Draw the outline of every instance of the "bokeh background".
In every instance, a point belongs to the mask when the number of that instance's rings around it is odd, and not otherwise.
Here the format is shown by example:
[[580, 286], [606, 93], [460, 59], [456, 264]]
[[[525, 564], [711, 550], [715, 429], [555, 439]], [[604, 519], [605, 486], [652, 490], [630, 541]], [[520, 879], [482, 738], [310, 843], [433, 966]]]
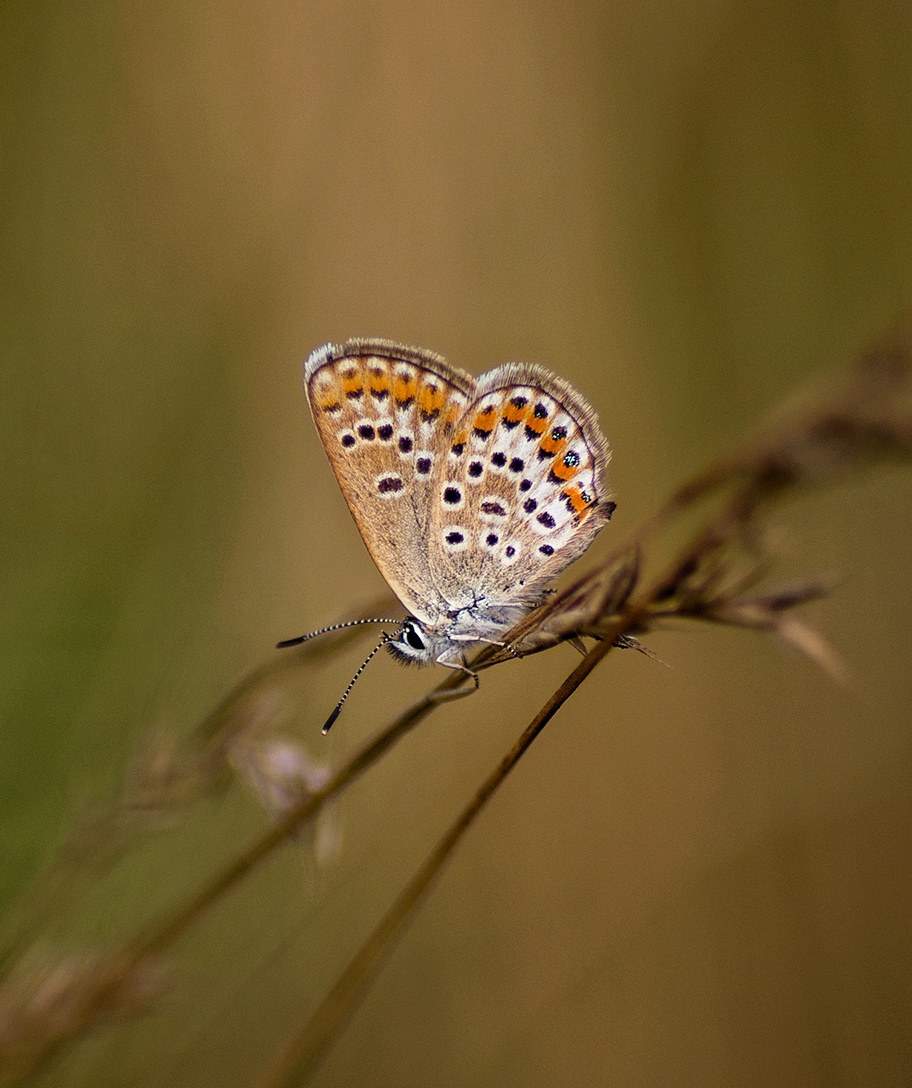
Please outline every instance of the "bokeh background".
[[[318, 626], [383, 589], [319, 448], [300, 387], [300, 360], [326, 340], [378, 335], [429, 347], [476, 374], [506, 359], [536, 360], [560, 372], [591, 399], [613, 444], [617, 514], [591, 554], [607, 554], [686, 473], [734, 441], [799, 384], [834, 372], [908, 308], [912, 293], [912, 8], [889, 0], [611, 3], [211, 2], [40, 4], [9, 1], [0, 8], [2, 268], [0, 700], [0, 907], [9, 908], [86, 802], [105, 798], [150, 730], [185, 734], [245, 671], [267, 659], [276, 640]], [[790, 570], [840, 575], [839, 591], [810, 615], [853, 668], [844, 689], [770, 639], [684, 628], [651, 640], [670, 669], [638, 655], [614, 655], [546, 731], [472, 833], [315, 1080], [319, 1085], [908, 1085], [912, 1076], [912, 734], [909, 473], [896, 470], [857, 480], [787, 512], [781, 546]], [[342, 852], [322, 870], [291, 849], [265, 868], [176, 951], [170, 998], [149, 1017], [105, 1031], [68, 1053], [43, 1082], [52, 1085], [245, 1085], [321, 994], [458, 809], [575, 660], [564, 648], [484, 675], [481, 693], [434, 716], [336, 807]], [[255, 799], [236, 789], [126, 865], [59, 935], [60, 949], [103, 943], [191, 887], [266, 822]], [[318, 728], [361, 658], [358, 649], [317, 673], [292, 718], [315, 757], [337, 762], [436, 676], [375, 662], [327, 742]]]

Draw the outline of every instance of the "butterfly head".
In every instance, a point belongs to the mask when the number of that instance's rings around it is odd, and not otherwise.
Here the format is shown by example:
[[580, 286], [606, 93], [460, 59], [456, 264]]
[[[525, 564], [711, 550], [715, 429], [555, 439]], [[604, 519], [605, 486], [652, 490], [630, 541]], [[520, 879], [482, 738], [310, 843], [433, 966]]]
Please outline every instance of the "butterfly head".
[[386, 644], [389, 651], [395, 659], [405, 664], [427, 665], [437, 663], [441, 655], [452, 648], [452, 641], [446, 636], [432, 634], [422, 622], [410, 616], [401, 625], [397, 633], [389, 638]]

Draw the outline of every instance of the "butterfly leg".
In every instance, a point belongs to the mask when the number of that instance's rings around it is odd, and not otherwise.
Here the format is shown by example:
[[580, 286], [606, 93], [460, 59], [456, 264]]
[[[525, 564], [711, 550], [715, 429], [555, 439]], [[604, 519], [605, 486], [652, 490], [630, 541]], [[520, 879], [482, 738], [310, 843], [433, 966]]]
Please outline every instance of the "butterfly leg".
[[523, 656], [513, 645], [507, 642], [485, 638], [475, 635], [470, 635], [463, 636], [451, 634], [450, 637], [455, 641], [462, 641], [476, 643], [481, 643], [499, 648], [506, 649], [513, 657], [518, 659]]
[[455, 670], [460, 671], [470, 677], [471, 677], [474, 683], [474, 690], [479, 689], [479, 681], [478, 674], [470, 668], [463, 662], [448, 661], [444, 659], [445, 654], [441, 654], [436, 660], [437, 664]]
[[506, 649], [514, 658], [519, 659], [523, 656], [511, 643], [486, 639], [481, 639], [485, 643], [496, 647]]

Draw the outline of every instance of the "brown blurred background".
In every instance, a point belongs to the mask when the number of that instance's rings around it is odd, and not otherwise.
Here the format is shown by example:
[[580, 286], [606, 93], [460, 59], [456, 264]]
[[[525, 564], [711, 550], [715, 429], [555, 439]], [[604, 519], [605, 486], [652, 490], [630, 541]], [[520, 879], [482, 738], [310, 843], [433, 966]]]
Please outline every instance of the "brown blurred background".
[[[321, 453], [300, 386], [300, 360], [319, 343], [355, 335], [389, 337], [433, 349], [475, 374], [507, 359], [536, 360], [563, 374], [593, 402], [612, 442], [618, 513], [591, 553], [607, 554], [689, 470], [725, 447], [799, 384], [837, 370], [912, 300], [912, 8], [895, 2], [631, 3], [127, 3], [102, 0], [83, 5], [2, 5], [2, 296], [0, 694], [0, 906], [9, 906], [85, 801], [104, 797], [150, 728], [186, 733], [244, 671], [268, 658], [274, 641], [320, 625], [383, 588]], [[909, 1085], [912, 1081], [912, 734], [909, 475], [896, 470], [856, 481], [782, 516], [789, 570], [839, 574], [840, 590], [810, 614], [854, 670], [845, 689], [775, 643], [753, 635], [679, 630], [650, 641], [670, 667], [616, 654], [551, 725], [470, 836], [317, 1078], [318, 1085]], [[77, 1046], [44, 1082], [55, 1085], [245, 1085], [337, 972], [457, 810], [575, 660], [569, 648], [485, 674], [480, 694], [430, 720], [336, 808], [345, 843], [336, 865], [318, 873], [291, 851], [266, 868], [182, 947], [172, 969], [177, 990], [156, 1014]], [[179, 895], [265, 823], [257, 803], [239, 792], [211, 805], [179, 840], [135, 858], [60, 942], [92, 944]], [[327, 743], [318, 728], [361, 658], [358, 649], [319, 672], [296, 722], [315, 755], [338, 761], [437, 676], [374, 662]]]

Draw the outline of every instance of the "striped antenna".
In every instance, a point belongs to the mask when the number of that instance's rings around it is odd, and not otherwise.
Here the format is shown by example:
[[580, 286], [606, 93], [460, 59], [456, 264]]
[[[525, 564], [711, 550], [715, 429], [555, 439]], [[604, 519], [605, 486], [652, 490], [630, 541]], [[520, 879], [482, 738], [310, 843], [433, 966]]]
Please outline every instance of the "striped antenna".
[[354, 620], [329, 626], [304, 635], [278, 642], [276, 648], [287, 648], [302, 644], [320, 635], [365, 624], [388, 623], [402, 625], [402, 619], [373, 618]]
[[322, 728], [322, 734], [326, 735], [340, 714], [342, 707], [354, 685], [369, 663], [377, 653], [392, 637], [389, 633], [384, 632], [380, 643], [373, 649], [357, 671], [345, 690], [337, 705]]

